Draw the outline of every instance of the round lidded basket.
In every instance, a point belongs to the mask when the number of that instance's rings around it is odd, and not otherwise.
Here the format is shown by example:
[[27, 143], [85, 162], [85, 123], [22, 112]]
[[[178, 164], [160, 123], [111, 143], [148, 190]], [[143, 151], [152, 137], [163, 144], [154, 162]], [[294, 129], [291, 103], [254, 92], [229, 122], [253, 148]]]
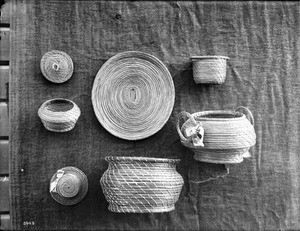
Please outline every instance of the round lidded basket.
[[126, 213], [149, 213], [168, 212], [175, 209], [175, 204], [179, 197], [183, 184], [183, 179], [180, 174], [176, 171], [176, 165], [181, 160], [177, 159], [156, 158], [140, 157], [117, 157], [109, 156], [104, 159], [109, 162], [109, 166], [99, 181], [106, 199], [109, 203], [108, 209], [113, 212]]
[[66, 132], [71, 130], [74, 128], [77, 121], [81, 113], [81, 112], [78, 106], [72, 101], [67, 99], [61, 98], [54, 98], [56, 99], [51, 99], [44, 102], [40, 107], [38, 111], [38, 114], [45, 128], [50, 131], [59, 132]]
[[[225, 164], [226, 163], [239, 163], [243, 161], [243, 156], [256, 142], [256, 136], [253, 124], [254, 124], [254, 119], [250, 110], [244, 107], [240, 107], [235, 111], [226, 111], [222, 110], [216, 111], [207, 111], [195, 113], [191, 115], [186, 112], [179, 113], [177, 119], [177, 131], [180, 137], [181, 143], [185, 146], [189, 148], [195, 153], [194, 158], [197, 160], [205, 162]], [[201, 123], [204, 130], [203, 143], [204, 147], [199, 146], [199, 147], [194, 146], [192, 142], [183, 135], [186, 129], [192, 126], [196, 126], [197, 123]], [[181, 127], [179, 125], [180, 119], [184, 117], [188, 117]], [[246, 113], [244, 114], [239, 111], [244, 110]]]
[[135, 51], [128, 51], [119, 53], [109, 59], [100, 69], [95, 78], [92, 91], [92, 102], [94, 111], [97, 118], [103, 127], [113, 135], [126, 140], [138, 140], [146, 138], [156, 133], [163, 127], [170, 117], [175, 101], [175, 89], [172, 77], [167, 68], [159, 59], [152, 55], [143, 52]]
[[53, 199], [59, 203], [63, 205], [73, 205], [78, 203], [84, 198], [87, 193], [88, 189], [88, 181], [87, 177], [84, 172], [77, 168], [72, 166], [68, 166], [58, 170], [52, 177], [50, 181], [50, 193]]
[[57, 83], [61, 83], [65, 82], [70, 79], [73, 73], [73, 62], [70, 56], [66, 53], [62, 51], [55, 50], [51, 50], [43, 55], [40, 64], [41, 71], [45, 78], [52, 82]]
[[190, 58], [193, 63], [193, 74], [194, 80], [198, 85], [198, 83], [207, 84], [220, 84], [224, 83], [226, 76], [226, 67], [227, 61], [229, 58], [225, 56], [191, 56]]

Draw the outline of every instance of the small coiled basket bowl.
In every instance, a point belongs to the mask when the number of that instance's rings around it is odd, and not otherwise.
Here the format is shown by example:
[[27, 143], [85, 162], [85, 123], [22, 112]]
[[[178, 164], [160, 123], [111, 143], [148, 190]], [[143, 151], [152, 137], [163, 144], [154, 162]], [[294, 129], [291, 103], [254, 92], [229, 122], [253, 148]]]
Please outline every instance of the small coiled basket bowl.
[[71, 166], [67, 166], [58, 170], [52, 177], [50, 181], [50, 193], [53, 199], [59, 203], [63, 205], [73, 205], [79, 203], [86, 195], [88, 191], [88, 180], [86, 174], [78, 168]]
[[40, 118], [45, 128], [50, 131], [59, 132], [66, 132], [71, 130], [74, 128], [77, 121], [81, 113], [80, 108], [72, 101], [67, 99], [59, 98], [55, 98], [44, 102], [41, 106], [38, 111], [38, 115]]
[[193, 74], [194, 80], [197, 84], [201, 83], [202, 84], [221, 84], [225, 82], [227, 61], [229, 58], [225, 56], [192, 56], [190, 58], [193, 63]]

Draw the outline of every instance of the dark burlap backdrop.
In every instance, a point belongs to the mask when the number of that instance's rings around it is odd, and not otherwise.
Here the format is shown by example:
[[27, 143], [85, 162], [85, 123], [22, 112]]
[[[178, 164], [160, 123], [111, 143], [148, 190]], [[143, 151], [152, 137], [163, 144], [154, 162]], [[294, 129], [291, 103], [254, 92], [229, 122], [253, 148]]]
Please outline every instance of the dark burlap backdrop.
[[[299, 156], [300, 102], [299, 56], [300, 52], [300, 6], [298, 2], [276, 2], [272, 3], [242, 2], [227, 3], [223, 2], [148, 2], [130, 1], [126, 2], [112, 1], [36, 1], [14, 0], [12, 4], [11, 41], [11, 90], [10, 94], [11, 150], [11, 205], [13, 227], [17, 229], [78, 229], [161, 230], [209, 230], [244, 229], [248, 230], [283, 229], [300, 229], [300, 160]], [[105, 61], [120, 51], [139, 50], [156, 56], [167, 66], [174, 80], [176, 93], [175, 105], [170, 119], [161, 131], [146, 139], [134, 142], [115, 138], [101, 126], [94, 113], [91, 101], [91, 90], [95, 76]], [[159, 214], [121, 214], [109, 212], [99, 181], [107, 166], [104, 157], [108, 155], [140, 156], [178, 158], [182, 160], [177, 169], [184, 178], [185, 183], [175, 211]], [[226, 173], [225, 165], [205, 164], [193, 160], [193, 153], [181, 145], [175, 127], [176, 116], [182, 109], [191, 112], [222, 109], [235, 109], [240, 105], [247, 106], [254, 113], [257, 144], [251, 149], [252, 157], [239, 164], [227, 166], [230, 170], [229, 176], [208, 180]], [[75, 206], [65, 207], [55, 202], [49, 194], [49, 180], [57, 169], [69, 165], [76, 166], [87, 174], [90, 186], [85, 200]], [[57, 97], [64, 97], [75, 101], [81, 109], [82, 114], [74, 130], [60, 134], [46, 131], [36, 113], [43, 101]], [[229, 57], [226, 82], [219, 86], [204, 86], [193, 83], [190, 55], [224, 55]], [[65, 51], [73, 58], [75, 69], [73, 76], [68, 82], [61, 84], [51, 83], [42, 76], [39, 65], [42, 54], [53, 49]], [[190, 181], [206, 181], [198, 185]]]

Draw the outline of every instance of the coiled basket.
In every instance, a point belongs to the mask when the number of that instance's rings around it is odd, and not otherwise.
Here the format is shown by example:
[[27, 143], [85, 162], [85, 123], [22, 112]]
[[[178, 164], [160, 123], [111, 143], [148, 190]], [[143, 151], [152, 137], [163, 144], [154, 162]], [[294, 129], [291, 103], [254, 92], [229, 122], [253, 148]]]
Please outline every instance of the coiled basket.
[[138, 140], [146, 138], [158, 132], [167, 122], [171, 114], [175, 100], [175, 90], [172, 77], [166, 66], [160, 60], [154, 56], [140, 51], [128, 51], [119, 53], [109, 59], [100, 69], [95, 78], [91, 95], [93, 107], [97, 118], [104, 128], [112, 134], [120, 138], [130, 140]]
[[73, 205], [78, 203], [84, 198], [87, 193], [88, 189], [88, 181], [87, 177], [84, 172], [77, 168], [72, 166], [67, 166], [58, 170], [52, 177], [50, 181], [50, 193], [53, 199], [59, 203], [63, 205]]
[[143, 157], [115, 157], [109, 156], [104, 159], [109, 162], [109, 166], [101, 178], [100, 183], [106, 199], [109, 203], [108, 209], [113, 212], [126, 213], [151, 213], [168, 212], [175, 209], [175, 204], [179, 197], [183, 184], [183, 179], [180, 174], [176, 171], [176, 164], [181, 160], [177, 159], [151, 158]]
[[55, 98], [44, 102], [41, 106], [38, 111], [38, 114], [45, 128], [50, 131], [59, 132], [65, 132], [69, 131], [74, 128], [75, 125], [81, 113], [81, 112], [78, 106], [72, 101], [67, 99], [59, 98]]
[[74, 65], [73, 67], [73, 62], [70, 56], [66, 53], [62, 51], [55, 50], [51, 50], [43, 55], [40, 64], [41, 71], [45, 78], [52, 82], [57, 83], [61, 83], [65, 82], [70, 79], [73, 73]]
[[192, 60], [193, 64], [193, 74], [194, 80], [198, 85], [198, 83], [207, 84], [221, 84], [225, 81], [226, 75], [226, 67], [227, 61], [229, 58], [225, 56], [193, 56], [189, 58]]
[[[245, 107], [240, 107], [235, 111], [226, 111], [222, 110], [216, 111], [205, 111], [191, 114], [184, 112], [179, 113], [177, 119], [177, 130], [182, 144], [191, 149], [194, 153], [194, 158], [198, 161], [221, 164], [227, 164], [239, 163], [243, 161], [243, 155], [246, 155], [251, 146], [255, 145], [256, 141], [256, 136], [253, 124], [254, 124], [254, 119], [250, 110]], [[199, 125], [199, 122], [204, 129], [203, 142], [204, 146], [194, 146], [190, 139], [183, 134], [185, 130], [190, 127]], [[187, 119], [180, 128], [180, 120], [185, 117], [189, 118]], [[244, 115], [241, 111], [245, 111]]]

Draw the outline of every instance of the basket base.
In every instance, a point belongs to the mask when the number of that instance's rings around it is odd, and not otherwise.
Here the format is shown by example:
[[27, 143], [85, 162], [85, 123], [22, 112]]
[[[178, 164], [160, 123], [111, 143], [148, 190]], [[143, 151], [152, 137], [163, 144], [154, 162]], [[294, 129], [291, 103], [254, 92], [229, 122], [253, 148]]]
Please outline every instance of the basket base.
[[75, 124], [70, 125], [66, 126], [50, 126], [46, 124], [46, 126], [43, 122], [44, 127], [48, 130], [52, 132], [66, 132], [72, 130], [75, 126]]
[[228, 149], [209, 149], [205, 148], [201, 149], [197, 149], [193, 148], [194, 155], [194, 159], [203, 162], [219, 164], [235, 164], [243, 162], [243, 153], [244, 155], [248, 151], [250, 147], [244, 147], [246, 148]]
[[211, 80], [200, 80], [196, 78], [194, 78], [195, 83], [197, 84], [212, 85], [220, 85], [224, 83], [225, 81], [225, 79], [219, 80], [213, 80], [215, 81]]
[[169, 212], [176, 209], [174, 205], [170, 206], [158, 207], [150, 207], [134, 206], [121, 206], [113, 204], [110, 204], [108, 208], [108, 210], [112, 212], [123, 213], [156, 213]]
[[194, 159], [199, 161], [204, 162], [218, 164], [235, 164], [243, 162], [243, 158], [242, 155], [239, 154], [227, 156], [215, 156], [204, 154], [206, 153], [201, 154], [197, 153], [198, 154], [194, 154]]

